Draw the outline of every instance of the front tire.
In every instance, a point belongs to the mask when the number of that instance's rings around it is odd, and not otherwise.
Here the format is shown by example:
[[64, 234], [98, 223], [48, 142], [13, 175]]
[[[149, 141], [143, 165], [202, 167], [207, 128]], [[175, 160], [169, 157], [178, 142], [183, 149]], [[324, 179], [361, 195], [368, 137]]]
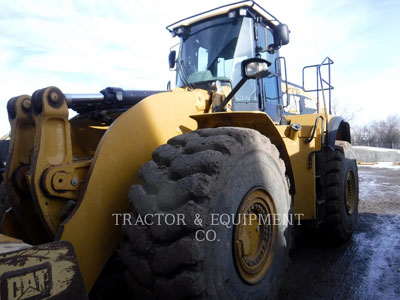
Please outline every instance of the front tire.
[[[128, 267], [127, 278], [135, 293], [136, 299], [173, 299], [190, 298], [223, 299], [273, 299], [277, 294], [286, 267], [289, 241], [288, 214], [291, 200], [285, 175], [285, 167], [283, 161], [279, 159], [279, 153], [266, 137], [253, 130], [238, 128], [215, 128], [198, 130], [170, 139], [167, 144], [156, 149], [153, 153], [153, 159], [142, 167], [139, 174], [143, 181], [142, 185], [133, 185], [130, 192], [130, 200], [134, 208], [131, 220], [137, 220], [147, 214], [166, 213], [181, 214], [185, 216], [186, 226], [180, 225], [167, 226], [165, 222], [158, 226], [127, 225], [122, 228], [127, 236], [121, 247], [120, 255]], [[277, 225], [253, 223], [249, 226], [237, 221], [235, 226], [212, 225], [211, 214], [237, 217], [239, 213], [249, 216], [275, 214], [281, 217]], [[198, 230], [214, 230], [217, 238], [215, 241], [196, 241]], [[203, 221], [203, 225], [195, 226], [196, 213]]]

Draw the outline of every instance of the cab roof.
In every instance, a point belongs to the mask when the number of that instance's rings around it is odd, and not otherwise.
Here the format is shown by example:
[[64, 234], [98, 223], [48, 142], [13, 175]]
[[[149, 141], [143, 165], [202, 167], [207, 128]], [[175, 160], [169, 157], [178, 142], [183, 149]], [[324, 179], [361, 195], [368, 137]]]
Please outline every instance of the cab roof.
[[221, 6], [189, 17], [182, 19], [167, 26], [166, 29], [174, 36], [176, 35], [175, 30], [176, 29], [184, 26], [185, 27], [213, 17], [227, 14], [231, 12], [234, 13], [239, 13], [241, 16], [241, 8], [247, 9], [250, 15], [255, 18], [257, 17], [261, 17], [261, 21], [267, 25], [273, 27], [281, 23], [278, 19], [271, 14], [254, 1], [240, 1], [237, 2]]

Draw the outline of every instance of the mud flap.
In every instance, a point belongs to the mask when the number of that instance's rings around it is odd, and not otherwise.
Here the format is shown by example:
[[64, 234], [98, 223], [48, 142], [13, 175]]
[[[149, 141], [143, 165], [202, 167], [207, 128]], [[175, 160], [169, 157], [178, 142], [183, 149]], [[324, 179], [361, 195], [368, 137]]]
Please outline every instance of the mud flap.
[[68, 242], [64, 241], [60, 241], [31, 247], [16, 251], [8, 252], [0, 254], [0, 300], [28, 300], [51, 299], [88, 299], [87, 295], [72, 245]]

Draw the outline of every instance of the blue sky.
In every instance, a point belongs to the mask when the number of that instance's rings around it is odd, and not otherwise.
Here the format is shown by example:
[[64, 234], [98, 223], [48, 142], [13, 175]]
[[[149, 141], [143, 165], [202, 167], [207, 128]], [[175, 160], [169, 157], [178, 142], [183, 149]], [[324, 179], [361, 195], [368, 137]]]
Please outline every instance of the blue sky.
[[[213, 0], [193, 1], [182, 0], [156, 1], [90, 1], [17, 1], [1, 0], [0, 5], [0, 136], [9, 130], [5, 105], [9, 98], [22, 94], [31, 94], [37, 89], [52, 85], [58, 86], [66, 93], [97, 92], [108, 86], [118, 86], [131, 89], [165, 89], [168, 80], [174, 81], [175, 75], [168, 70], [167, 57], [170, 49], [176, 42], [165, 29], [165, 26], [179, 19], [230, 2]], [[334, 1], [318, 0], [291, 1], [287, 0], [273, 1], [259, 0], [260, 4], [283, 22], [288, 24], [291, 31], [291, 42], [280, 51], [287, 59], [289, 80], [301, 84], [301, 70], [304, 65], [319, 63], [328, 55], [336, 62], [333, 66], [333, 99], [342, 107], [357, 111], [357, 116], [352, 122], [359, 125], [375, 119], [383, 119], [389, 114], [400, 114], [400, 101], [397, 90], [400, 68], [400, 1], [396, 0], [338, 0]]]

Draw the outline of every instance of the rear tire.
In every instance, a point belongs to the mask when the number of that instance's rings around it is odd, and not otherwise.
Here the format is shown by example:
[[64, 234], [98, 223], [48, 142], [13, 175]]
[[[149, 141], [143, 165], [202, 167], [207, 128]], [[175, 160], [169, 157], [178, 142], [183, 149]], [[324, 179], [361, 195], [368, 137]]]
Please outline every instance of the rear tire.
[[324, 219], [321, 228], [321, 233], [330, 241], [336, 243], [342, 243], [348, 241], [351, 237], [355, 230], [358, 216], [359, 191], [358, 182], [358, 170], [355, 156], [349, 143], [342, 141], [336, 141], [334, 151], [327, 151], [325, 159], [324, 183], [325, 205]]
[[[288, 215], [291, 199], [289, 195], [284, 163], [279, 158], [279, 153], [266, 137], [253, 130], [237, 128], [215, 128], [198, 130], [170, 139], [167, 144], [156, 149], [153, 153], [153, 160], [145, 164], [138, 173], [144, 184], [132, 186], [129, 197], [134, 209], [131, 220], [137, 220], [148, 214], [163, 213], [184, 214], [186, 226], [167, 226], [164, 221], [160, 226], [123, 225], [126, 238], [121, 247], [120, 254], [129, 269], [126, 276], [135, 294], [135, 299], [187, 299], [191, 298], [218, 299], [272, 299], [277, 295], [287, 262], [289, 239], [289, 229], [287, 219], [275, 226], [262, 226], [246, 227], [242, 224], [235, 226], [211, 225], [210, 214], [226, 214], [235, 216], [240, 213], [274, 212], [284, 217]], [[200, 230], [215, 230], [217, 241], [196, 241], [196, 231]], [[203, 221], [202, 227], [193, 225], [197, 213]]]

